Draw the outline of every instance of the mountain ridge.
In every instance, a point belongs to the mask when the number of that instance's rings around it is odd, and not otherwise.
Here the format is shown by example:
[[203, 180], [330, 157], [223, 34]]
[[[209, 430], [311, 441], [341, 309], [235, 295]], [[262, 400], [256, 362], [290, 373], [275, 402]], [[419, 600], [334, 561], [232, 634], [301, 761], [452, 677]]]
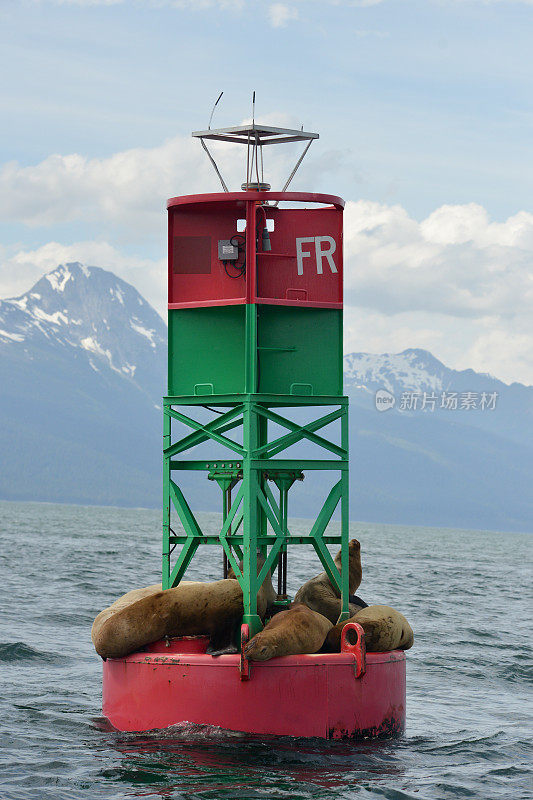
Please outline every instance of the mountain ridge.
[[[0, 379], [4, 388], [0, 400], [3, 421], [0, 446], [10, 457], [10, 468], [1, 477], [0, 496], [9, 499], [30, 499], [133, 506], [158, 506], [161, 493], [161, 398], [165, 391], [166, 359], [166, 324], [133, 286], [106, 270], [71, 261], [47, 273], [25, 294], [0, 301]], [[368, 521], [532, 530], [533, 511], [527, 497], [531, 479], [531, 449], [527, 444], [533, 431], [533, 388], [517, 382], [509, 385], [490, 375], [451, 369], [425, 349], [408, 348], [400, 353], [350, 353], [345, 356], [345, 392], [350, 397], [351, 509], [356, 518]], [[440, 398], [453, 390], [458, 396], [495, 392], [499, 399], [493, 409], [440, 408]], [[294, 495], [293, 515], [311, 516], [317, 487], [310, 475]], [[188, 486], [198, 510], [219, 509], [219, 499], [191, 480]], [[378, 414], [376, 394], [384, 391], [394, 397], [394, 405]], [[423, 393], [436, 396], [434, 406], [421, 407]], [[411, 393], [420, 395], [411, 408], [401, 402]]]

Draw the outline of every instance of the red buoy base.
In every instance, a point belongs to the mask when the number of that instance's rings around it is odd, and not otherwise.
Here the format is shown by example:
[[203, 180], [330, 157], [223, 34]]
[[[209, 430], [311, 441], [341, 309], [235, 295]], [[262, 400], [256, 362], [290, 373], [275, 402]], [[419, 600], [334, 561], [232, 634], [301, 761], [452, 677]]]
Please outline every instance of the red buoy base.
[[144, 731], [164, 728], [180, 723], [211, 724], [228, 730], [254, 733], [331, 739], [368, 738], [399, 735], [405, 728], [406, 690], [406, 664], [404, 651], [363, 654], [363, 662], [352, 652], [288, 656], [264, 662], [247, 662], [244, 669], [239, 655], [210, 656], [206, 654], [208, 637], [183, 637], [155, 643], [146, 649], [123, 658], [109, 659], [103, 663], [103, 713], [115, 728], [122, 731]]

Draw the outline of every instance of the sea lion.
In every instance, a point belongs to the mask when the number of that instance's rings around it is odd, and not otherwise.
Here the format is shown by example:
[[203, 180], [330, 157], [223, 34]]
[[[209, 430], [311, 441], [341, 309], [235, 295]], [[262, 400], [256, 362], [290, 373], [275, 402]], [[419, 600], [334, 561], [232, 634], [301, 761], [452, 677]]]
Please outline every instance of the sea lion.
[[[162, 591], [162, 584], [160, 583], [129, 591], [120, 597], [109, 606], [98, 614], [93, 623], [92, 632], [91, 636], [97, 629], [101, 627], [106, 620], [124, 608], [143, 598], [156, 593]], [[186, 585], [192, 583], [191, 581], [182, 581], [180, 585]]]
[[287, 609], [276, 614], [268, 623], [262, 631], [255, 635], [245, 647], [245, 657], [255, 661], [265, 661], [275, 657], [298, 654], [316, 653], [321, 647], [332, 624], [326, 617], [314, 611], [304, 604], [294, 603]]
[[243, 613], [242, 591], [238, 582], [231, 580], [222, 580], [211, 583], [183, 582], [171, 589], [152, 592], [110, 614], [99, 615], [93, 625], [91, 637], [96, 650], [103, 658], [115, 658], [122, 657], [166, 636], [209, 635], [217, 640], [240, 621]]
[[[242, 621], [242, 615], [225, 627], [218, 629], [211, 634], [210, 641], [206, 652], [213, 656], [240, 652], [240, 628]], [[270, 569], [257, 593], [257, 614], [264, 621], [265, 617], [272, 612], [277, 595], [272, 584]], [[257, 554], [256, 567], [258, 577], [265, 563], [265, 558], [259, 550]], [[235, 571], [231, 567], [228, 573], [228, 579], [237, 581]], [[239, 567], [242, 574], [243, 562], [239, 561]]]
[[[295, 598], [295, 603], [303, 603], [313, 610], [327, 617], [332, 624], [336, 624], [341, 612], [340, 594], [336, 587], [333, 587], [325, 571], [305, 583], [297, 592]], [[362, 577], [362, 572], [360, 552], [360, 544], [358, 540], [354, 539], [349, 542], [349, 593], [354, 600], [353, 594], [360, 585]], [[334, 560], [339, 572], [341, 572], [341, 551], [339, 551]], [[354, 602], [350, 611], [353, 615], [358, 612], [361, 606]]]
[[[124, 656], [145, 645], [167, 636], [210, 635], [207, 652], [212, 655], [238, 652], [239, 631], [243, 613], [243, 599], [241, 587], [237, 581], [228, 579], [211, 583], [184, 581], [172, 589], [162, 591], [161, 583], [128, 592], [97, 616], [93, 624], [91, 635], [95, 649], [103, 658]], [[269, 570], [257, 594], [257, 613], [263, 619], [268, 605], [275, 596]], [[258, 574], [264, 563], [264, 558], [258, 555], [257, 564]]]
[[365, 644], [368, 652], [384, 652], [397, 649], [408, 649], [412, 647], [414, 640], [414, 635], [411, 627], [405, 617], [399, 612], [389, 606], [379, 605], [371, 605], [358, 612], [349, 620], [342, 621], [336, 625], [328, 632], [323, 649], [328, 652], [339, 652], [342, 628], [349, 622], [357, 622], [362, 626], [365, 634]]
[[138, 600], [162, 590], [162, 584], [160, 583], [129, 591], [115, 601], [108, 607], [98, 614], [93, 623], [93, 629], [101, 625], [108, 618], [127, 606]]

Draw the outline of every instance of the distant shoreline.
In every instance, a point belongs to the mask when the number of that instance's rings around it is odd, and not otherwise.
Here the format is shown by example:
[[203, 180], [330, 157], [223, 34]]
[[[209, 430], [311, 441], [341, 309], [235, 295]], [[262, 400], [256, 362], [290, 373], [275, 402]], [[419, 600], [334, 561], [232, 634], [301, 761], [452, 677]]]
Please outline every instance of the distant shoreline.
[[[490, 533], [526, 535], [532, 535], [533, 531], [515, 531], [485, 528], [467, 528], [439, 525], [424, 525], [356, 520], [352, 520], [349, 525], [360, 526], [370, 526], [378, 528], [397, 529], [404, 529], [409, 532], [414, 529], [463, 533]], [[138, 511], [155, 513], [160, 511], [158, 507], [144, 507], [92, 504], [80, 504], [69, 502], [51, 501], [15, 500], [0, 498], [0, 504], [38, 506], [42, 505], [86, 509], [95, 509], [123, 511], [131, 512]], [[196, 514], [222, 517], [218, 511], [204, 511], [198, 510]], [[300, 522], [311, 521], [306, 518], [290, 516], [289, 520]]]

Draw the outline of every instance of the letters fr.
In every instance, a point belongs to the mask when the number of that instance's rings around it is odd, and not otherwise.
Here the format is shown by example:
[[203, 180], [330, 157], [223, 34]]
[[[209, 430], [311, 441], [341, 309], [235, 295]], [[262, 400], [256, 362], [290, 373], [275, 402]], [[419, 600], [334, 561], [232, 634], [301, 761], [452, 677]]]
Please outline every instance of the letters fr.
[[304, 250], [303, 245], [307, 244], [312, 245], [314, 242], [314, 249], [315, 253], [317, 274], [323, 274], [323, 259], [325, 258], [332, 273], [337, 273], [337, 269], [333, 257], [336, 250], [336, 243], [333, 237], [329, 236], [317, 236], [315, 237], [308, 237], [296, 238], [297, 270], [297, 275], [303, 275], [304, 267], [304, 259], [311, 256], [311, 250]]

